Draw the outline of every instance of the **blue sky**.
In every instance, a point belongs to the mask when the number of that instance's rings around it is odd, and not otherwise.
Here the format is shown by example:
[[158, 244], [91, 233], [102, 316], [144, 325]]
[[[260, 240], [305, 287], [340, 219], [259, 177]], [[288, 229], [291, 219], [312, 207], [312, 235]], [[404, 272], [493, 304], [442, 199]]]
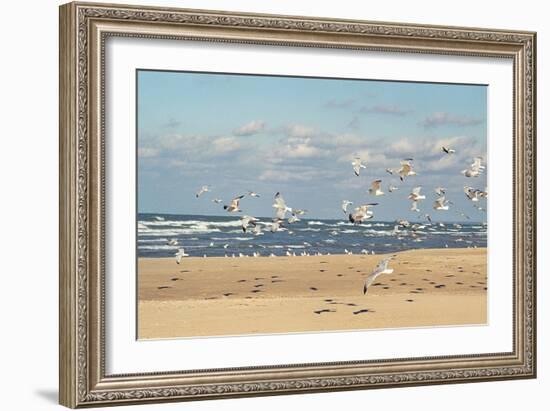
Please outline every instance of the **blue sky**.
[[[138, 75], [138, 212], [226, 215], [225, 211], [211, 200], [216, 197], [226, 201], [251, 189], [260, 194], [260, 198], [243, 198], [241, 206], [246, 214], [267, 217], [273, 214], [272, 197], [279, 190], [291, 207], [307, 209], [310, 218], [342, 218], [341, 201], [347, 199], [357, 205], [375, 201], [380, 203], [374, 210], [376, 220], [418, 219], [418, 214], [409, 210], [411, 202], [405, 198], [414, 186], [421, 185], [427, 197], [419, 206], [423, 213], [429, 213], [435, 221], [462, 221], [459, 211], [469, 215], [473, 221], [485, 221], [485, 213], [476, 210], [462, 192], [465, 185], [486, 189], [486, 174], [476, 178], [466, 178], [459, 172], [470, 165], [474, 156], [486, 157], [487, 86], [481, 85], [461, 85], [338, 79], [328, 79], [201, 73], [146, 71], [139, 70]], [[385, 172], [385, 168], [399, 168], [400, 159], [411, 157], [418, 175], [401, 181]], [[432, 210], [436, 186], [447, 187], [447, 198], [455, 203], [448, 212]], [[386, 194], [375, 198], [367, 194], [371, 181], [382, 178], [382, 187]], [[351, 162], [357, 155], [368, 165], [357, 178], [353, 173]], [[194, 193], [203, 185], [210, 185], [212, 191], [197, 199]], [[456, 149], [456, 154], [446, 155], [441, 152], [442, 144]], [[387, 193], [389, 183], [400, 188], [394, 193]]]

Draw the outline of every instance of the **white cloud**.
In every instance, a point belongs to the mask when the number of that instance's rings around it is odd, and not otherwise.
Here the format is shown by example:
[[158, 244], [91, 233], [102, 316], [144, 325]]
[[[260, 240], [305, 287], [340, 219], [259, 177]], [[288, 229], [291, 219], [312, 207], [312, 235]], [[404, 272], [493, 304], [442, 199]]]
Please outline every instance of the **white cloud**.
[[143, 158], [153, 158], [158, 156], [160, 152], [160, 150], [156, 148], [146, 147], [142, 147], [138, 149], [138, 157]]
[[212, 149], [214, 153], [219, 154], [224, 154], [236, 151], [242, 148], [242, 144], [234, 137], [220, 137], [212, 140]]
[[420, 124], [426, 128], [431, 128], [446, 125], [456, 126], [461, 127], [477, 125], [482, 123], [485, 120], [481, 118], [476, 118], [465, 116], [459, 116], [455, 115], [445, 112], [435, 112], [429, 116], [424, 119]]
[[286, 128], [286, 132], [288, 136], [293, 137], [300, 138], [311, 137], [316, 134], [316, 132], [315, 128], [306, 126], [305, 125], [295, 124], [291, 124], [293, 125], [288, 125]]
[[410, 113], [412, 111], [403, 108], [396, 105], [377, 105], [369, 107], [362, 107], [360, 110], [361, 113], [370, 114], [380, 114], [398, 116], [404, 116]]
[[250, 122], [241, 126], [233, 131], [233, 134], [237, 136], [249, 136], [257, 134], [265, 129], [266, 122], [260, 120], [254, 120]]

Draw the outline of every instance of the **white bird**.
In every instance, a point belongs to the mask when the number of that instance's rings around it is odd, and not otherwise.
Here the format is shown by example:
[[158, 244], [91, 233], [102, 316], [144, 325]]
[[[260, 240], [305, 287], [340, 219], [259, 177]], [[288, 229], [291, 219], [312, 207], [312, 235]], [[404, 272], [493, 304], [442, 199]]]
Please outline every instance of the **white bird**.
[[182, 258], [190, 255], [188, 254], [186, 254], [184, 250], [184, 248], [180, 248], [176, 254], [175, 253], [176, 259], [176, 263], [179, 264], [180, 264]]
[[217, 204], [219, 204], [223, 202], [223, 200], [222, 199], [214, 198], [216, 199], [212, 199], [211, 201]]
[[349, 214], [348, 217], [349, 221], [355, 224], [361, 223], [365, 220], [371, 219], [374, 215], [373, 211], [368, 209], [373, 206], [378, 205], [378, 203], [367, 203], [369, 204], [362, 205], [354, 209], [354, 212]]
[[442, 151], [447, 154], [454, 154], [456, 151], [453, 149], [448, 147], [442, 146]]
[[292, 214], [297, 216], [300, 215], [304, 215], [309, 210], [296, 209], [292, 209]]
[[450, 203], [449, 201], [445, 199], [445, 196], [442, 196], [435, 200], [435, 201], [433, 204], [433, 209], [438, 210], [448, 210], [449, 208], [448, 204]]
[[355, 175], [358, 176], [360, 175], [360, 171], [363, 167], [364, 170], [366, 167], [363, 163], [362, 165], [362, 160], [358, 157], [356, 157], [351, 164], [352, 164]]
[[174, 246], [178, 244], [178, 241], [175, 239], [170, 239], [167, 243], [167, 245], [172, 246]]
[[424, 214], [424, 218], [426, 218], [431, 224], [432, 222], [432, 220], [430, 215], [428, 214]]
[[390, 168], [386, 168], [385, 170], [388, 174], [393, 175], [396, 170]]
[[208, 192], [210, 191], [210, 187], [206, 185], [205, 185], [200, 188], [200, 189], [196, 194], [196, 198], [199, 198], [203, 193]]
[[416, 186], [418, 187], [414, 187], [408, 197], [409, 199], [415, 202], [426, 198], [425, 196], [420, 194], [420, 192], [422, 188], [421, 186]]
[[230, 205], [225, 205], [224, 204], [223, 209], [228, 211], [229, 212], [240, 212], [242, 211], [239, 207], [240, 198], [241, 200], [244, 196], [245, 195], [241, 195], [232, 199]]
[[257, 218], [245, 215], [246, 216], [242, 216], [241, 219], [240, 219], [243, 232], [246, 232], [248, 225], [253, 225], [251, 226], [256, 227], [256, 222], [260, 221]]
[[248, 194], [249, 196], [259, 198], [260, 196], [260, 195], [252, 191], [248, 191]]
[[399, 225], [395, 224], [393, 229], [391, 233], [393, 235], [399, 235], [401, 233], [399, 229]]
[[224, 244], [223, 247], [225, 249], [227, 249], [229, 245], [230, 244]]
[[413, 169], [412, 163], [413, 159], [405, 159], [400, 162], [401, 166], [401, 167], [398, 171], [399, 177], [400, 175], [400, 180], [403, 181], [405, 177], [411, 176], [415, 176], [417, 174], [416, 173]]
[[368, 251], [369, 250], [363, 249], [362, 248], [361, 253], [367, 255], [369, 254]]
[[446, 191], [446, 188], [439, 186], [440, 187], [436, 187], [434, 191], [438, 196], [442, 196], [445, 195]]
[[353, 204], [353, 202], [347, 200], [343, 200], [342, 203], [342, 212], [343, 210], [344, 214], [347, 214], [348, 212], [347, 208], [348, 206]]
[[474, 202], [478, 202], [480, 198], [485, 197], [487, 197], [487, 192], [467, 186], [464, 186], [464, 192], [467, 198], [470, 200]]
[[369, 194], [376, 196], [380, 196], [385, 194], [384, 193], [381, 189], [381, 182], [382, 180], [378, 179], [380, 180], [376, 180], [371, 183], [371, 188], [368, 190]]
[[411, 211], [420, 212], [420, 209], [418, 209], [418, 203], [417, 201], [413, 201], [411, 205], [410, 211], [411, 209]]
[[278, 191], [275, 195], [275, 203], [271, 206], [276, 209], [276, 218], [282, 220], [284, 220], [287, 212], [292, 212], [292, 208], [288, 207], [284, 199]]
[[162, 217], [158, 216], [154, 216], [154, 219], [158, 221], [163, 221], [166, 220]]
[[300, 221], [300, 220], [295, 214], [291, 214], [293, 215], [287, 219], [288, 223], [291, 224], [295, 223], [296, 222]]
[[476, 157], [470, 167], [466, 169], [461, 172], [464, 176], [469, 177], [477, 177], [482, 173], [485, 168], [481, 163], [483, 159], [480, 157]]
[[270, 226], [270, 230], [272, 233], [280, 231], [284, 231], [285, 229], [282, 224], [282, 220], [275, 218], [272, 222]]
[[409, 227], [410, 226], [410, 222], [406, 220], [402, 219], [398, 220], [397, 219], [397, 224], [405, 228]]
[[262, 231], [260, 226], [259, 225], [255, 225], [252, 231], [252, 232], [255, 236], [264, 235], [264, 233]]
[[393, 269], [388, 268], [388, 265], [393, 256], [391, 256], [386, 258], [379, 262], [379, 263], [375, 268], [373, 272], [368, 276], [365, 282], [363, 290], [363, 294], [367, 294], [368, 288], [376, 279], [379, 275], [384, 274], [389, 274], [393, 273]]
[[388, 187], [388, 192], [390, 192], [390, 193], [395, 191], [398, 190], [398, 187], [390, 184]]

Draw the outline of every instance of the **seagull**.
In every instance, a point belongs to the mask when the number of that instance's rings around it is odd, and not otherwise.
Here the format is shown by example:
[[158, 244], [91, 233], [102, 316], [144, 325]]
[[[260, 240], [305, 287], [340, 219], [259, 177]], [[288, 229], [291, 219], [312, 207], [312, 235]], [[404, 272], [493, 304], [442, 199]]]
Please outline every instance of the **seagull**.
[[347, 208], [348, 206], [353, 204], [353, 202], [347, 200], [343, 200], [342, 203], [342, 211], [346, 214], [348, 213]]
[[366, 167], [366, 166], [362, 164], [362, 160], [358, 157], [356, 157], [351, 164], [352, 164], [355, 175], [358, 176], [360, 175], [360, 170], [361, 168], [365, 169]]
[[418, 203], [417, 201], [413, 201], [410, 209], [411, 211], [420, 212], [420, 209], [418, 209]]
[[174, 246], [178, 244], [178, 241], [175, 239], [170, 239], [167, 243], [167, 245]]
[[430, 215], [429, 214], [425, 214], [424, 217], [425, 218], [431, 223], [432, 223], [432, 220]]
[[243, 210], [239, 209], [239, 202], [244, 196], [245, 195], [240, 195], [240, 196], [233, 198], [230, 205], [225, 205], [224, 204], [223, 209], [228, 211], [229, 212], [240, 212]]
[[259, 198], [260, 196], [260, 195], [252, 191], [248, 191], [248, 194], [249, 196]]
[[390, 193], [394, 191], [398, 190], [398, 187], [390, 184], [388, 187], [388, 192], [390, 192]]
[[481, 163], [483, 159], [480, 157], [475, 157], [473, 162], [470, 166], [470, 167], [466, 169], [461, 172], [464, 176], [469, 177], [477, 177], [482, 173], [485, 168]]
[[361, 253], [367, 255], [369, 254], [368, 251], [369, 250], [363, 249], [362, 248]]
[[388, 174], [393, 175], [396, 170], [390, 168], [386, 168], [385, 170]]
[[291, 217], [289, 217], [287, 221], [288, 221], [289, 224], [292, 224], [296, 222], [300, 221], [300, 218], [299, 218], [293, 213]]
[[214, 198], [216, 199], [212, 199], [211, 201], [217, 204], [219, 204], [223, 202], [223, 200], [222, 199]]
[[262, 231], [260, 226], [259, 225], [255, 225], [252, 231], [255, 236], [264, 235], [264, 233]]
[[467, 198], [472, 201], [474, 202], [478, 202], [481, 197], [485, 197], [487, 196], [487, 192], [467, 186], [464, 186], [464, 194], [465, 192]]
[[207, 192], [211, 191], [210, 190], [209, 186], [205, 185], [200, 188], [200, 189], [196, 194], [196, 198], [199, 198], [203, 193]]
[[410, 225], [409, 221], [402, 219], [401, 220], [397, 220], [397, 224], [405, 228], [409, 227]]
[[355, 223], [353, 224], [361, 223], [365, 220], [371, 219], [374, 215], [373, 211], [368, 209], [373, 206], [378, 205], [378, 203], [369, 203], [358, 207], [354, 209], [354, 213], [350, 213], [348, 217], [350, 222]]
[[445, 195], [446, 191], [446, 188], [439, 186], [440, 187], [436, 187], [434, 191], [438, 196], [442, 196]]
[[285, 230], [283, 224], [282, 226], [283, 221], [279, 219], [275, 218], [272, 222], [270, 227], [270, 231], [273, 233], [279, 231], [283, 231]]
[[278, 191], [275, 195], [275, 203], [271, 206], [276, 209], [276, 218], [280, 220], [284, 220], [287, 212], [291, 212], [292, 214], [292, 209], [286, 205], [286, 203], [284, 199]]
[[382, 180], [378, 179], [380, 180], [376, 180], [371, 183], [371, 188], [368, 190], [369, 194], [376, 196], [379, 196], [384, 195], [384, 192], [380, 189], [381, 183]]
[[367, 278], [365, 282], [363, 290], [363, 294], [367, 294], [368, 288], [376, 279], [379, 275], [384, 274], [389, 274], [393, 273], [393, 269], [388, 268], [388, 265], [393, 256], [391, 256], [384, 259], [379, 263], [371, 274]]
[[418, 187], [414, 187], [412, 191], [409, 195], [408, 198], [413, 201], [416, 202], [420, 200], [422, 200], [426, 198], [425, 196], [420, 194], [421, 188], [423, 187], [419, 186], [416, 186]]
[[442, 146], [442, 148], [441, 148], [444, 153], [449, 154], [454, 154], [456, 151], [455, 150], [448, 147]]
[[176, 263], [179, 264], [180, 264], [182, 258], [190, 255], [188, 254], [186, 254], [183, 248], [180, 248], [176, 254], [175, 253], [176, 259]]
[[449, 201], [445, 199], [445, 196], [440, 196], [433, 204], [433, 209], [438, 210], [448, 210], [449, 208], [448, 204], [450, 203]]
[[293, 216], [294, 215], [303, 215], [309, 210], [293, 209], [292, 211]]
[[405, 177], [410, 176], [415, 176], [416, 174], [417, 173], [413, 170], [412, 163], [413, 159], [405, 159], [400, 162], [401, 166], [401, 167], [398, 171], [399, 177], [400, 175], [400, 180], [403, 181]]
[[224, 244], [223, 247], [225, 249], [227, 249], [229, 245], [230, 244]]
[[259, 221], [257, 218], [245, 215], [246, 216], [242, 216], [240, 220], [241, 222], [243, 232], [246, 232], [247, 228], [249, 224], [255, 227], [256, 227], [256, 222]]

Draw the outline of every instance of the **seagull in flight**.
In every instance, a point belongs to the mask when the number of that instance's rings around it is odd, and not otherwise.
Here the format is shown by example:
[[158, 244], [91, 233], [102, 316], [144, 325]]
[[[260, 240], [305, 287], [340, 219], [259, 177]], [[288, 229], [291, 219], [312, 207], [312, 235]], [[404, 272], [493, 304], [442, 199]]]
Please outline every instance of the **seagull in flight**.
[[414, 187], [411, 193], [409, 194], [408, 198], [413, 201], [415, 202], [426, 198], [425, 195], [421, 195], [420, 192], [422, 188], [421, 186], [416, 186], [418, 187]]
[[390, 168], [386, 168], [385, 170], [388, 174], [393, 175], [396, 170]]
[[251, 226], [256, 227], [256, 222], [259, 221], [257, 218], [245, 215], [246, 216], [242, 216], [241, 219], [240, 219], [243, 232], [246, 232], [248, 225], [253, 225]]
[[196, 194], [196, 198], [199, 198], [203, 193], [208, 192], [210, 191], [210, 187], [206, 185], [205, 185], [200, 188], [200, 189]]
[[373, 211], [369, 210], [370, 207], [378, 205], [378, 203], [367, 203], [369, 204], [362, 205], [354, 209], [354, 212], [348, 215], [349, 221], [355, 224], [359, 224], [366, 220], [373, 218], [374, 214]]
[[433, 209], [438, 210], [448, 210], [449, 208], [448, 204], [450, 204], [450, 202], [444, 198], [446, 197], [444, 196], [442, 196], [435, 200], [435, 201], [433, 204]]
[[276, 218], [272, 221], [270, 228], [270, 230], [273, 234], [274, 233], [278, 231], [282, 231], [286, 230], [282, 224], [284, 222], [280, 219]]
[[474, 202], [478, 202], [480, 198], [485, 197], [487, 197], [487, 192], [467, 186], [464, 186], [464, 192], [467, 198], [472, 201]]
[[449, 154], [453, 154], [457, 151], [453, 149], [445, 146], [441, 146], [443, 147], [441, 148], [444, 153]]
[[481, 164], [483, 159], [480, 157], [475, 157], [473, 162], [470, 166], [470, 167], [466, 169], [461, 172], [464, 176], [469, 177], [477, 177], [482, 173], [485, 168], [486, 167]]
[[232, 199], [230, 205], [225, 205], [223, 206], [224, 210], [228, 211], [229, 212], [239, 212], [243, 211], [239, 208], [239, 204], [240, 200], [245, 196], [243, 194]]
[[342, 203], [342, 211], [346, 214], [348, 213], [347, 208], [348, 206], [353, 204], [353, 202], [347, 200], [343, 200]]
[[170, 239], [167, 243], [167, 245], [174, 246], [178, 244], [178, 241], [175, 239]]
[[248, 191], [248, 194], [249, 196], [258, 198], [261, 196], [257, 193], [252, 191]]
[[211, 201], [217, 204], [219, 204], [223, 202], [223, 200], [222, 199], [214, 198], [216, 199], [212, 199]]
[[176, 254], [175, 255], [176, 259], [176, 263], [179, 264], [180, 264], [182, 258], [190, 255], [188, 254], [186, 254], [184, 250], [184, 248], [180, 248]]
[[412, 163], [413, 159], [409, 158], [410, 159], [405, 159], [400, 162], [401, 166], [401, 167], [398, 171], [399, 177], [400, 175], [400, 180], [403, 181], [405, 177], [411, 176], [415, 176], [417, 174], [416, 173], [413, 169]]
[[371, 188], [368, 190], [369, 194], [376, 196], [380, 196], [385, 194], [384, 193], [381, 189], [381, 182], [382, 180], [378, 179], [380, 180], [376, 180], [371, 183]]
[[390, 184], [388, 187], [388, 192], [390, 192], [390, 193], [395, 191], [398, 190], [398, 187]]
[[411, 209], [411, 211], [420, 212], [420, 209], [418, 209], [418, 203], [417, 201], [413, 201], [411, 205], [410, 211]]
[[275, 201], [272, 207], [276, 209], [276, 218], [280, 220], [284, 220], [287, 212], [288, 212], [292, 213], [292, 209], [286, 205], [286, 203], [279, 191], [275, 195]]
[[368, 276], [364, 284], [363, 293], [365, 296], [368, 292], [368, 288], [376, 279], [376, 278], [382, 274], [391, 274], [394, 270], [388, 267], [389, 262], [395, 257], [391, 256], [386, 258], [379, 262], [379, 263], [375, 268], [373, 272]]
[[363, 163], [362, 165], [362, 160], [358, 157], [356, 157], [351, 164], [352, 164], [355, 175], [359, 177], [361, 168], [365, 169], [366, 167]]

